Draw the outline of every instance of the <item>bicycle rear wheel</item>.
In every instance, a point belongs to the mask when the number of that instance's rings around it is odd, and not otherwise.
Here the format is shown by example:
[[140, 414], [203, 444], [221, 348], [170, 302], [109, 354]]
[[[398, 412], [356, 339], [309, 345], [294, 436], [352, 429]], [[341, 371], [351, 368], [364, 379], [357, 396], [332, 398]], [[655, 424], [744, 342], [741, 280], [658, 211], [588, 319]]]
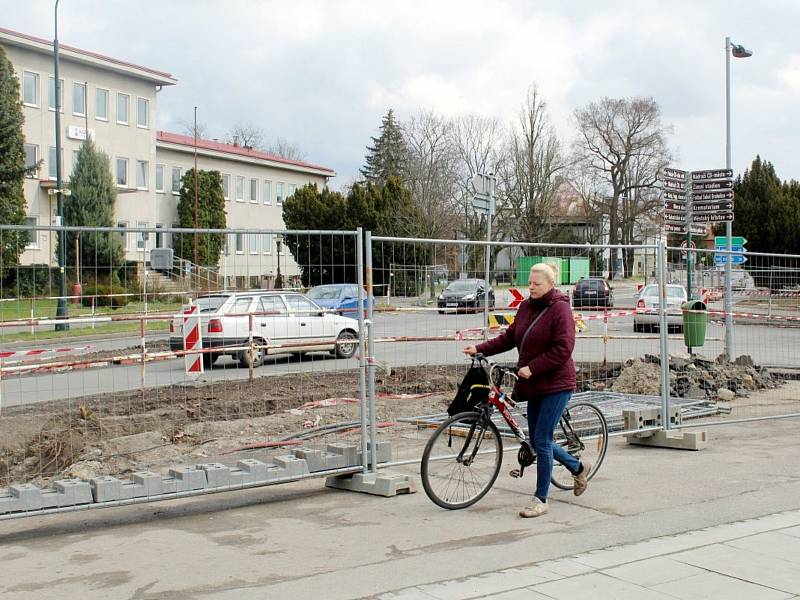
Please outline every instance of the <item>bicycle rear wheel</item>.
[[428, 441], [423, 452], [420, 471], [423, 488], [430, 499], [440, 507], [448, 509], [459, 509], [468, 507], [480, 500], [491, 488], [500, 472], [503, 456], [502, 440], [497, 428], [487, 413], [467, 412], [455, 415], [440, 425]]
[[[555, 433], [554, 442], [566, 449], [568, 453], [577, 458], [593, 465], [587, 479], [592, 478], [598, 471], [604, 459], [608, 444], [608, 427], [604, 416], [596, 405], [586, 402], [578, 402], [568, 407], [561, 419]], [[572, 474], [561, 463], [555, 462], [551, 480], [552, 484], [563, 490], [573, 489], [574, 483]]]

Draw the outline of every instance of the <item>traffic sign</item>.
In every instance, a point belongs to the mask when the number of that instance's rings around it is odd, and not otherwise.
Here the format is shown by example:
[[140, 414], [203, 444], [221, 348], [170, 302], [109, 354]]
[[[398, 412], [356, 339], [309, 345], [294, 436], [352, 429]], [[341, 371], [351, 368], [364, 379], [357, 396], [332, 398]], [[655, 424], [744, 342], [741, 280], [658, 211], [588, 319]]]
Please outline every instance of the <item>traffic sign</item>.
[[678, 193], [670, 191], [663, 191], [663, 197], [668, 200], [676, 200], [685, 202], [686, 198], [686, 193]]
[[685, 190], [685, 182], [675, 180], [667, 179], [662, 180], [662, 188], [670, 190]]
[[[663, 226], [664, 231], [674, 233], [686, 233], [686, 228], [685, 223], [678, 223], [666, 222]], [[692, 224], [691, 230], [693, 234], [704, 235], [706, 230], [705, 226], [701, 225], [696, 225]]]
[[687, 172], [688, 171], [664, 167], [660, 174], [662, 179], [666, 178], [670, 179], [679, 180], [686, 180]]
[[522, 293], [518, 289], [514, 288], [509, 288], [509, 292], [512, 296], [512, 300], [508, 303], [508, 308], [517, 308], [524, 300]]
[[[742, 253], [745, 251], [744, 246], [738, 245], [732, 245], [731, 252], [736, 253]], [[727, 245], [715, 245], [715, 251], [720, 252], [727, 252]]]
[[699, 191], [716, 190], [732, 188], [732, 180], [722, 180], [721, 181], [699, 182], [692, 182], [692, 191]]
[[665, 202], [664, 207], [666, 211], [681, 212], [686, 212], [686, 204], [681, 202]]
[[[730, 256], [732, 264], [743, 264], [747, 262], [747, 257], [742, 254], [734, 254]], [[729, 255], [723, 254], [715, 254], [714, 259], [716, 264], [726, 264], [728, 260]]]
[[706, 192], [702, 192], [693, 194], [693, 201], [709, 201], [732, 200], [734, 197], [734, 192], [731, 190], [724, 190], [726, 191]]
[[692, 171], [692, 180], [695, 181], [709, 180], [724, 179], [730, 179], [733, 175], [733, 171], [730, 169], [714, 169], [710, 170]]
[[[744, 236], [732, 236], [731, 241], [732, 245], [737, 246], [743, 246], [748, 242]], [[727, 246], [727, 236], [715, 236], [715, 246]]]
[[734, 206], [732, 201], [727, 202], [694, 203], [693, 202], [692, 209], [694, 214], [700, 214], [724, 211], [732, 211]]
[[[692, 214], [692, 222], [697, 223], [705, 223], [718, 222], [733, 221], [733, 213], [729, 212], [717, 212], [713, 213], [708, 213]], [[665, 212], [664, 215], [665, 220], [676, 222], [686, 222], [686, 215], [682, 213]]]
[[[688, 254], [687, 249], [687, 241], [683, 240], [680, 245], [681, 251], [681, 257], [686, 260]], [[690, 246], [692, 250], [696, 250], [696, 245], [694, 241], [692, 241]]]
[[494, 214], [494, 204], [491, 197], [485, 194], [477, 194], [477, 193], [473, 196], [472, 203], [473, 208], [478, 212]]

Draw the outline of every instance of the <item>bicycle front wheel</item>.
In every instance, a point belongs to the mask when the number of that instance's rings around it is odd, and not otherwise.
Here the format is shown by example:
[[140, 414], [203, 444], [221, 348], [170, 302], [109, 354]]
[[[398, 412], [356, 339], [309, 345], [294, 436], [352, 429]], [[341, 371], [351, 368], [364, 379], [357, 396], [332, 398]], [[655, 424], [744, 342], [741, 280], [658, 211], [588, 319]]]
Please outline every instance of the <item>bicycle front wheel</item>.
[[[554, 443], [559, 445], [575, 458], [593, 464], [588, 476], [589, 480], [597, 473], [604, 459], [608, 444], [608, 427], [604, 416], [596, 405], [586, 402], [578, 402], [568, 407], [560, 420], [554, 436]], [[555, 486], [563, 490], [573, 489], [574, 483], [572, 474], [562, 464], [555, 462], [551, 481]]]
[[455, 415], [441, 424], [428, 441], [423, 453], [420, 470], [423, 487], [429, 498], [440, 507], [448, 509], [462, 509], [470, 506], [482, 498], [493, 485], [500, 471], [503, 458], [502, 439], [496, 426], [487, 414], [476, 412], [467, 412]]

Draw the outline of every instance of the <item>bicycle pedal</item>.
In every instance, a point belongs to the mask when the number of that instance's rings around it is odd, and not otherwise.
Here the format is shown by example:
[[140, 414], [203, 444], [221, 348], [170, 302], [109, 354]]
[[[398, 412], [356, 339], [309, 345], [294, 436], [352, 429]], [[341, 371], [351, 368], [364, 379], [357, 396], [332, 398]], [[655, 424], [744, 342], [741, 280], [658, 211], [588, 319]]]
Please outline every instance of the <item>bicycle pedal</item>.
[[518, 478], [522, 477], [522, 470], [520, 469], [512, 469], [509, 473], [509, 475], [513, 478]]

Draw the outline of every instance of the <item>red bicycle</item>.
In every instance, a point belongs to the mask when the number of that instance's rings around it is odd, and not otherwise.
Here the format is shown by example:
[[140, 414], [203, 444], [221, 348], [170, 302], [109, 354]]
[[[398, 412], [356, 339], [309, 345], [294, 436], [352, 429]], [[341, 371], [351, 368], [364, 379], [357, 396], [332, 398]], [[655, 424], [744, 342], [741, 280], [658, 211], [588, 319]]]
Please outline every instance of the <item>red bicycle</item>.
[[[472, 358], [487, 372], [490, 388], [487, 400], [476, 405], [473, 410], [457, 414], [444, 421], [436, 430], [426, 444], [421, 460], [421, 477], [424, 490], [430, 499], [440, 507], [448, 509], [459, 509], [469, 507], [486, 495], [495, 482], [502, 467], [503, 455], [503, 438], [514, 438], [520, 445], [517, 455], [518, 467], [511, 470], [510, 475], [516, 478], [522, 477], [526, 468], [535, 463], [536, 455], [522, 428], [510, 412], [517, 404], [502, 388], [503, 380], [517, 380], [516, 369], [499, 366], [479, 353]], [[578, 401], [568, 405], [561, 417], [553, 439], [577, 459], [586, 458], [593, 466], [588, 478], [592, 478], [601, 466], [608, 445], [608, 426], [600, 409], [590, 402]], [[574, 485], [572, 474], [559, 463], [555, 463], [551, 482], [561, 490], [571, 490]], [[508, 427], [501, 431], [493, 418], [496, 410]]]

